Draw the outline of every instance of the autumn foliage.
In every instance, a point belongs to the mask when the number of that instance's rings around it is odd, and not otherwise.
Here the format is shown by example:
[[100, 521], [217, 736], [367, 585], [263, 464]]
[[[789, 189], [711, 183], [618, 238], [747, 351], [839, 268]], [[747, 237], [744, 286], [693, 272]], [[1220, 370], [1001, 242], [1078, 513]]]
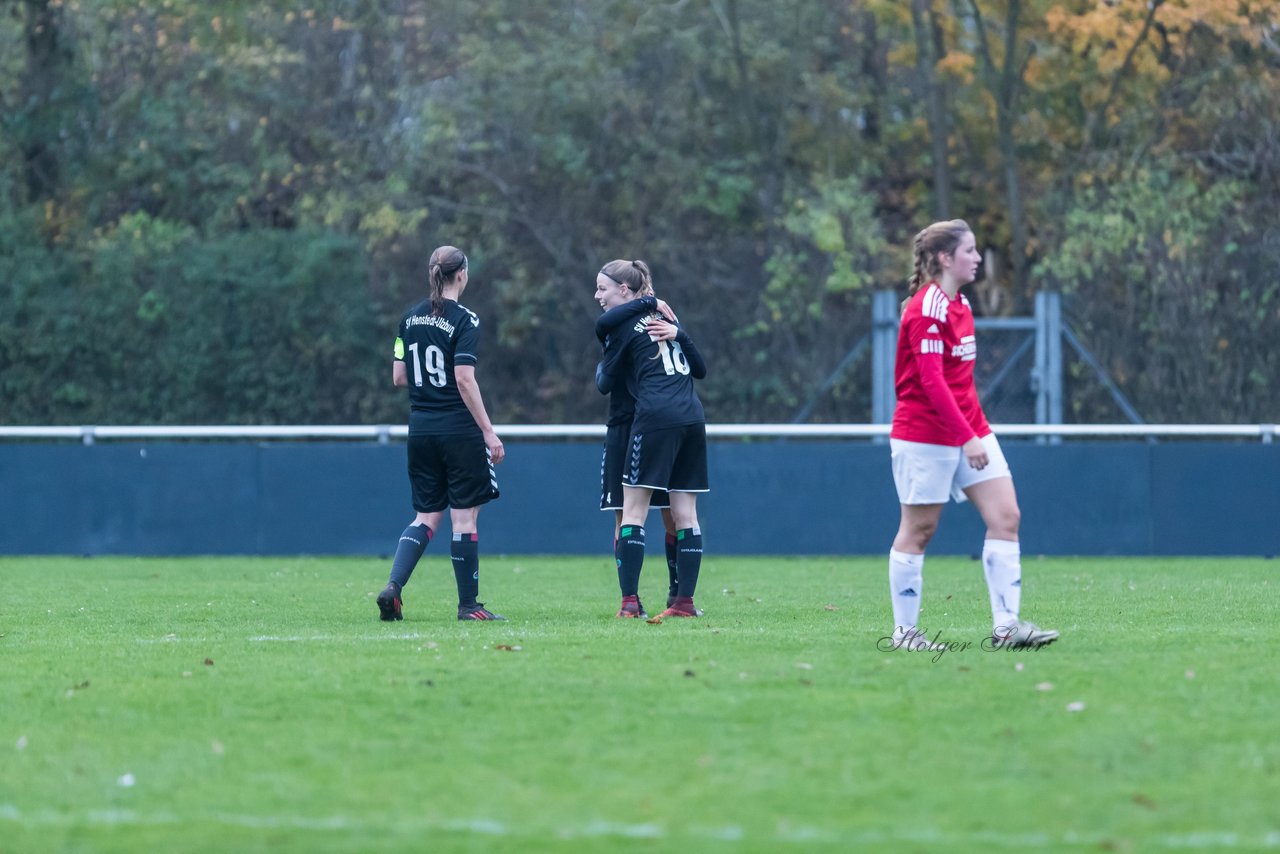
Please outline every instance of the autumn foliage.
[[[873, 0], [789, 4], [757, 0], [532, 4], [519, 0], [317, 2], [306, 8], [212, 0], [22, 0], [0, 14], [0, 397], [7, 423], [337, 423], [402, 420], [403, 401], [389, 386], [390, 341], [398, 313], [422, 293], [425, 254], [442, 242], [465, 247], [474, 264], [469, 302], [486, 320], [484, 384], [496, 421], [592, 422], [604, 412], [592, 388], [593, 273], [609, 258], [642, 256], [713, 364], [704, 395], [712, 421], [789, 421], [869, 329], [871, 291], [903, 288], [910, 236], [930, 220], [960, 216], [972, 223], [991, 263], [974, 293], [981, 312], [1024, 313], [1039, 289], [1062, 291], [1068, 321], [1148, 421], [1273, 421], [1280, 402], [1280, 349], [1272, 343], [1280, 309], [1280, 0]], [[868, 368], [846, 370], [813, 408], [815, 420], [868, 420]], [[1120, 415], [1089, 369], [1070, 363], [1068, 420], [1116, 421]]]

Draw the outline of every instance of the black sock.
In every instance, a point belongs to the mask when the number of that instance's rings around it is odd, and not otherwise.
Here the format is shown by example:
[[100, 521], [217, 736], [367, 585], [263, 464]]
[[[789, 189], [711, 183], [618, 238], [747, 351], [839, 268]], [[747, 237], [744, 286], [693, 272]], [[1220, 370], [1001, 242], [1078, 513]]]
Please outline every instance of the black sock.
[[700, 528], [688, 528], [677, 531], [677, 560], [679, 579], [679, 595], [691, 599], [694, 595], [698, 580], [703, 550], [703, 544]]
[[624, 524], [621, 529], [616, 553], [617, 557], [619, 583], [622, 596], [638, 595], [638, 585], [644, 558], [645, 542], [645, 529], [641, 526]]
[[433, 529], [423, 524], [414, 523], [405, 529], [399, 540], [393, 561], [389, 582], [396, 585], [398, 593], [406, 585], [420, 558], [433, 536]]
[[478, 533], [454, 533], [451, 545], [451, 557], [458, 591], [459, 607], [475, 605], [478, 592], [479, 565], [478, 552]]
[[679, 595], [677, 560], [676, 535], [668, 531], [665, 538], [665, 547], [667, 564], [669, 572], [669, 599]]

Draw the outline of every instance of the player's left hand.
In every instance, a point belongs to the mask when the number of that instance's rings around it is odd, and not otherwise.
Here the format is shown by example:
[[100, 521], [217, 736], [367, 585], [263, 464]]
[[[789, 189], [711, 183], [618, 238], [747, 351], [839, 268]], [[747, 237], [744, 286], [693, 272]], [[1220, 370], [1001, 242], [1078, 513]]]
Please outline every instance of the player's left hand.
[[502, 442], [494, 431], [485, 431], [484, 436], [485, 444], [489, 451], [491, 463], [496, 464], [502, 462], [505, 457], [505, 449]]
[[660, 318], [652, 318], [646, 324], [646, 331], [652, 341], [673, 340], [677, 335], [678, 329], [675, 325]]
[[978, 437], [974, 436], [967, 441], [962, 447], [962, 451], [969, 465], [974, 469], [980, 471], [986, 467], [989, 463], [989, 457], [985, 447], [982, 442]]

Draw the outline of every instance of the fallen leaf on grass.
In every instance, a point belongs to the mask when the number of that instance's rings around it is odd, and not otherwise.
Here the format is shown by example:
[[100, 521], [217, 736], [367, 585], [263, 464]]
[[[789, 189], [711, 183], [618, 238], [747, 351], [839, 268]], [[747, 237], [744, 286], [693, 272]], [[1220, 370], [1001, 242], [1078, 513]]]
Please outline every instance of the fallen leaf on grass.
[[971, 668], [967, 666], [961, 666], [957, 668], [959, 672], [970, 672]]
[[653, 625], [660, 625], [663, 621], [661, 615], [656, 615], [646, 620], [647, 623]]
[[519, 645], [497, 644], [494, 647], [495, 650], [508, 651], [519, 651], [523, 648]]
[[1133, 803], [1151, 810], [1157, 810], [1157, 805], [1153, 800], [1147, 796], [1141, 793], [1137, 793], [1132, 798]]
[[214, 665], [214, 661], [210, 658], [205, 658], [203, 663], [207, 666], [212, 666]]

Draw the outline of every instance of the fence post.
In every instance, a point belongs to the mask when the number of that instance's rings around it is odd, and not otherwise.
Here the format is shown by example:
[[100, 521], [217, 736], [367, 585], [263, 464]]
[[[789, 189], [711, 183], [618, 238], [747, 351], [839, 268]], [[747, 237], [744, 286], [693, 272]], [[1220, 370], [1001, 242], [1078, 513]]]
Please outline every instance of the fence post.
[[895, 292], [887, 290], [874, 292], [872, 303], [872, 383], [871, 422], [883, 424], [891, 422], [896, 399], [894, 387], [894, 370], [899, 322], [898, 305]]
[[1046, 365], [1047, 375], [1045, 381], [1048, 399], [1047, 424], [1061, 424], [1063, 408], [1063, 381], [1061, 295], [1055, 292], [1044, 293], [1045, 317], [1045, 333], [1047, 337], [1047, 360]]
[[[1062, 424], [1063, 386], [1061, 301], [1059, 293], [1040, 292], [1035, 295], [1034, 315], [1035, 325], [1035, 356], [1031, 379], [1031, 387], [1036, 396], [1035, 417], [1037, 424]], [[1060, 442], [1060, 437], [1051, 437], [1051, 443]]]

